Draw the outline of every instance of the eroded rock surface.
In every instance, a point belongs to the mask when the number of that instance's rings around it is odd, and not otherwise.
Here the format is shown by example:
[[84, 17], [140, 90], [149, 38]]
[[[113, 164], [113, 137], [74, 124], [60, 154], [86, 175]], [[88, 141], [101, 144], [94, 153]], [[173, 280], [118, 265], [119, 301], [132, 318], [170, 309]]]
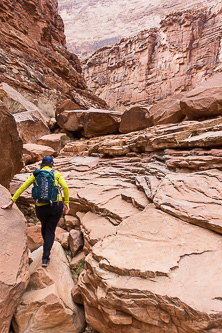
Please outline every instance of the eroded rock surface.
[[[1, 244], [0, 251], [0, 327], [0, 332], [8, 332], [11, 324], [12, 317], [28, 284], [29, 280], [28, 252], [25, 219], [23, 215], [16, 206], [12, 206], [14, 207], [8, 210], [3, 210], [0, 208], [0, 222], [1, 226], [0, 231]], [[0, 207], [9, 202], [11, 197], [9, 192], [4, 187], [0, 185]]]
[[[222, 306], [220, 298], [221, 290], [221, 270], [222, 266], [221, 255], [221, 171], [217, 169], [201, 171], [190, 168], [185, 169], [178, 167], [177, 172], [167, 167], [168, 159], [163, 159], [172, 151], [166, 150], [165, 155], [163, 151], [127, 156], [112, 158], [86, 157], [55, 157], [55, 168], [62, 172], [70, 188], [70, 214], [78, 217], [84, 238], [84, 250], [87, 255], [85, 270], [81, 275], [78, 283], [83, 299], [87, 322], [99, 332], [138, 332], [142, 331], [161, 332], [212, 332], [212, 327], [219, 332], [222, 327]], [[30, 165], [30, 172], [37, 165]], [[18, 182], [24, 175], [16, 177]], [[27, 197], [28, 193], [24, 193], [23, 198]], [[199, 154], [205, 150], [198, 149]], [[214, 283], [209, 284], [213, 279]]]
[[0, 125], [1, 129], [0, 134], [1, 165], [0, 172], [0, 182], [3, 186], [7, 187], [14, 176], [17, 173], [21, 170], [23, 165], [22, 156], [22, 141], [18, 133], [15, 120], [9, 111], [5, 104], [0, 101]]
[[169, 95], [175, 94], [195, 88], [217, 69], [220, 70], [221, 64], [221, 46], [220, 48], [222, 18], [221, 13], [221, 2], [219, 2], [212, 8], [204, 8], [199, 4], [198, 8], [172, 13], [167, 16], [160, 22], [160, 26], [154, 25], [151, 29], [143, 30], [133, 37], [123, 39], [114, 45], [102, 47], [87, 58], [83, 60], [83, 70], [88, 85], [92, 91], [105, 100], [112, 108], [124, 110], [131, 106], [136, 104], [149, 105], [158, 100], [164, 99]]
[[31, 333], [37, 332], [49, 332], [58, 333], [64, 331], [68, 333], [79, 333], [83, 331], [85, 325], [83, 309], [82, 309], [73, 302], [71, 295], [71, 291], [74, 285], [68, 266], [67, 260], [61, 245], [57, 242], [55, 242], [51, 254], [51, 261], [46, 269], [41, 267], [42, 251], [42, 247], [32, 253], [33, 261], [30, 267], [30, 273], [31, 275], [28, 287], [16, 311], [13, 321], [13, 325], [15, 332], [23, 332], [27, 331]]

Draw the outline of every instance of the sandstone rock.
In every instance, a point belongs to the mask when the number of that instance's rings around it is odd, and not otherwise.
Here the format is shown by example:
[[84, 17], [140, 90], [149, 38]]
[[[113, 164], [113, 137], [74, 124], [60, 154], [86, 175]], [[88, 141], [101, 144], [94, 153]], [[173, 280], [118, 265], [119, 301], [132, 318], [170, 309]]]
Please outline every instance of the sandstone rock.
[[72, 99], [66, 99], [66, 100], [62, 102], [62, 103], [57, 106], [55, 115], [56, 117], [57, 118], [59, 114], [65, 111], [70, 110], [77, 110], [81, 109], [79, 105], [71, 100]]
[[222, 234], [222, 227], [221, 218], [222, 214], [221, 203], [221, 187], [222, 175], [220, 170], [210, 170], [198, 173], [188, 174], [174, 174], [176, 173], [169, 174], [162, 180], [154, 197], [154, 203], [163, 210], [181, 218], [181, 219], [215, 231]]
[[213, 77], [205, 82], [204, 85], [192, 90], [192, 91], [185, 95], [185, 97], [181, 100], [180, 104], [183, 114], [187, 116], [191, 120], [204, 118], [213, 117], [220, 115], [222, 115], [222, 96], [221, 92], [222, 82], [222, 75], [219, 74], [215, 77]]
[[0, 85], [0, 100], [2, 100], [7, 106], [12, 114], [21, 113], [27, 111], [31, 114], [33, 113], [36, 114], [40, 111], [36, 105], [29, 101], [15, 89], [7, 84], [7, 83], [2, 82]]
[[115, 132], [119, 129], [119, 125], [121, 118], [121, 113], [117, 111], [112, 111], [96, 109], [92, 108], [88, 110], [77, 110], [65, 111], [59, 114], [56, 119], [60, 127], [66, 130], [71, 131], [83, 131], [83, 135], [90, 138], [91, 137], [98, 136]]
[[[2, 90], [3, 97], [10, 106], [12, 112], [20, 112], [26, 110], [32, 111], [38, 109], [48, 118], [54, 117], [56, 108], [59, 103], [65, 99], [71, 99], [74, 94], [81, 97], [86, 87], [85, 81], [81, 73], [82, 71], [80, 62], [77, 56], [67, 50], [63, 22], [58, 12], [58, 2], [53, 0], [48, 2], [24, 0], [17, 2], [10, 0], [3, 0], [1, 3], [1, 12], [4, 19], [2, 23], [0, 71], [1, 71], [0, 81], [5, 86]], [[84, 99], [91, 107], [105, 107], [106, 103], [91, 93], [86, 92]], [[18, 99], [19, 92], [22, 96], [22, 100]], [[14, 88], [18, 93], [11, 92]], [[6, 87], [7, 83], [11, 88]]]
[[68, 231], [70, 231], [72, 229], [78, 229], [76, 230], [80, 229], [80, 222], [78, 218], [74, 216], [66, 215], [65, 216], [65, 224]]
[[37, 111], [28, 111], [20, 113], [14, 115], [19, 133], [22, 140], [24, 144], [27, 143], [37, 143], [37, 140], [44, 135], [46, 135], [50, 132], [48, 127], [44, 119], [41, 114]]
[[3, 186], [7, 187], [14, 176], [17, 173], [21, 170], [23, 165], [22, 158], [22, 142], [20, 138], [17, 130], [15, 121], [13, 117], [5, 105], [5, 104], [0, 101], [0, 125], [1, 129], [0, 134], [0, 147], [1, 155], [0, 182]]
[[41, 233], [41, 225], [35, 225], [27, 227], [27, 233], [28, 247], [31, 251], [32, 252], [37, 249], [41, 246], [43, 245], [43, 241]]
[[165, 161], [166, 165], [174, 170], [184, 169], [191, 170], [205, 170], [210, 169], [221, 168], [222, 164], [222, 153], [220, 149], [211, 149], [207, 150], [200, 148], [196, 148], [191, 150], [181, 150], [165, 149], [163, 157]]
[[[0, 255], [0, 296], [0, 332], [9, 332], [12, 317], [16, 309], [27, 286], [29, 279], [29, 263], [27, 243], [25, 219], [23, 215], [15, 205], [11, 209], [1, 210], [0, 222], [1, 226], [0, 231], [1, 242]], [[8, 191], [4, 187], [0, 185], [0, 207], [8, 203], [11, 197]]]
[[[120, 2], [117, 0], [110, 0], [108, 5], [101, 0], [96, 0], [92, 3], [88, 0], [84, 0], [74, 6], [72, 6], [68, 0], [59, 0], [59, 11], [64, 21], [66, 33], [68, 49], [75, 53], [84, 55], [91, 54], [98, 49], [115, 43], [125, 37], [131, 36], [143, 30], [154, 26], [158, 26], [159, 22], [169, 13], [191, 8], [197, 5], [199, 9], [200, 4], [198, 0], [186, 0], [185, 3], [178, 0], [171, 1], [161, 0], [150, 3], [145, 0], [136, 0], [132, 3], [126, 0]], [[215, 0], [202, 0], [201, 5], [208, 7], [218, 2]], [[87, 28], [90, 26], [90, 34]]]
[[72, 294], [73, 301], [78, 304], [83, 305], [83, 301], [80, 290], [79, 289], [77, 285], [75, 286], [74, 286], [71, 292]]
[[[216, 331], [221, 329], [221, 304], [218, 300], [221, 279], [216, 273], [221, 265], [221, 244], [220, 236], [215, 233], [181, 221], [174, 217], [155, 209], [152, 205], [148, 205], [144, 211], [124, 221], [117, 229], [117, 234], [106, 237], [92, 248], [92, 255], [88, 255], [86, 269], [80, 277], [79, 284], [86, 312], [86, 319], [89, 325], [100, 332], [138, 332], [142, 330], [148, 332], [179, 332], [208, 330], [209, 325], [213, 325]], [[214, 284], [209, 285], [210, 280], [214, 280]]]
[[72, 229], [69, 234], [69, 244], [71, 252], [73, 257], [83, 248], [84, 243], [83, 239], [82, 234], [80, 231]]
[[124, 112], [121, 119], [120, 127], [119, 129], [120, 133], [127, 133], [140, 130], [149, 127], [153, 125], [153, 123], [151, 119], [150, 118], [150, 113], [148, 109], [144, 107], [136, 106], [135, 106]]
[[31, 277], [29, 285], [18, 307], [13, 320], [13, 327], [16, 332], [22, 332], [27, 331], [31, 333], [37, 332], [49, 332], [58, 333], [62, 331], [69, 333], [78, 333], [82, 332], [85, 325], [83, 310], [72, 302], [71, 291], [74, 285], [68, 266], [67, 260], [61, 246], [58, 242], [54, 242], [52, 250], [50, 263], [46, 269], [41, 267], [42, 247], [33, 252], [33, 262], [30, 266], [30, 271]]
[[70, 138], [64, 133], [56, 133], [58, 134], [53, 134], [45, 135], [37, 140], [37, 144], [50, 147], [56, 151], [57, 153], [58, 154], [63, 147], [70, 141]]
[[84, 252], [88, 254], [91, 250], [92, 246], [98, 242], [98, 241], [103, 239], [106, 236], [112, 234], [116, 232], [116, 227], [107, 219], [92, 212], [87, 212], [86, 214], [82, 213], [77, 213], [77, 215], [80, 219], [81, 223], [81, 229], [84, 236]]
[[185, 116], [182, 111], [180, 105], [180, 100], [183, 96], [183, 94], [182, 93], [177, 95], [169, 97], [168, 99], [162, 101], [158, 101], [157, 104], [153, 105], [150, 110], [150, 114], [152, 122], [155, 125], [173, 123], [178, 123], [182, 121], [185, 117]]
[[57, 122], [60, 127], [68, 131], [79, 131], [83, 129], [84, 123], [84, 118], [85, 114], [83, 110], [70, 110], [68, 111], [64, 111], [58, 114], [56, 117]]
[[[220, 43], [217, 41], [216, 36], [220, 39], [221, 16], [221, 5], [215, 6], [210, 9], [203, 6], [198, 6], [198, 9], [193, 8], [189, 10], [178, 11], [173, 10], [171, 14], [167, 15], [160, 23], [152, 25], [150, 29], [147, 28], [130, 37], [127, 35], [114, 45], [108, 43], [109, 46], [102, 47], [98, 50], [84, 59], [82, 63], [84, 72], [88, 87], [101, 98], [103, 98], [112, 109], [126, 110], [130, 106], [138, 104], [145, 105], [150, 105], [157, 101], [164, 99], [168, 96], [180, 93], [182, 91], [187, 91], [197, 87], [218, 68], [220, 71], [221, 62], [218, 58], [217, 54], [221, 54]], [[162, 12], [166, 5], [165, 1], [158, 2]], [[184, 10], [184, 4], [180, 3]]]
[[103, 135], [116, 132], [118, 131], [121, 119], [121, 113], [117, 111], [112, 111], [96, 109], [90, 109], [86, 114], [84, 121], [84, 136], [89, 138], [92, 137]]
[[56, 151], [53, 148], [46, 146], [35, 144], [24, 144], [23, 147], [23, 156], [25, 164], [33, 163], [39, 161], [41, 161], [43, 157], [47, 155], [54, 156], [56, 155]]
[[79, 264], [85, 259], [85, 253], [83, 252], [78, 253], [71, 261], [70, 264], [70, 268], [74, 268]]
[[55, 233], [55, 241], [58, 241], [64, 248], [69, 249], [69, 233], [60, 227], [57, 226]]

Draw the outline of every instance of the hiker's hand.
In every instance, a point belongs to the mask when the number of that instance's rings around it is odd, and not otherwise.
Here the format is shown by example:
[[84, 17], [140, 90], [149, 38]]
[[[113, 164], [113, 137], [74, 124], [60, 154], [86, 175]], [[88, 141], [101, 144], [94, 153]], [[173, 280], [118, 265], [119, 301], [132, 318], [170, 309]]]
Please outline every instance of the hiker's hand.
[[64, 205], [63, 211], [65, 215], [68, 214], [69, 210], [70, 210], [69, 205]]
[[7, 204], [1, 207], [3, 209], [11, 208], [14, 202], [11, 200], [9, 200], [11, 201]]

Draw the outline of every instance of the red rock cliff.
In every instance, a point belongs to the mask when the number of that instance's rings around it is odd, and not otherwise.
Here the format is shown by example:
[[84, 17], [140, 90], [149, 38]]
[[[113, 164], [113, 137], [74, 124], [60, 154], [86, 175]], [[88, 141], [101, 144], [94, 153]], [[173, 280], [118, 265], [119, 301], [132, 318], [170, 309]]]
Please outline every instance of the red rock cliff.
[[[58, 13], [58, 0], [23, 0], [19, 1], [9, 0], [2, 0], [0, 3], [0, 82], [5, 82], [12, 86], [21, 92], [28, 98], [33, 101], [35, 98], [35, 104], [45, 107], [46, 104], [54, 110], [57, 103], [66, 96], [66, 98], [76, 94], [77, 96], [86, 95], [86, 84], [81, 72], [81, 66], [78, 57], [68, 51], [65, 46], [66, 42], [64, 32], [64, 26], [61, 18]], [[101, 101], [88, 93], [85, 97], [99, 104]]]
[[194, 88], [221, 65], [221, 45], [222, 5], [218, 3], [216, 7], [199, 9], [198, 11], [192, 10], [170, 14], [165, 19], [161, 21], [161, 27], [155, 29], [145, 30], [134, 37], [122, 39], [121, 41], [113, 46], [103, 48], [97, 51], [89, 58], [83, 62], [85, 77], [89, 86], [93, 91], [107, 102], [111, 107], [124, 109], [129, 105], [138, 103], [148, 105], [157, 100], [165, 98], [169, 95]]

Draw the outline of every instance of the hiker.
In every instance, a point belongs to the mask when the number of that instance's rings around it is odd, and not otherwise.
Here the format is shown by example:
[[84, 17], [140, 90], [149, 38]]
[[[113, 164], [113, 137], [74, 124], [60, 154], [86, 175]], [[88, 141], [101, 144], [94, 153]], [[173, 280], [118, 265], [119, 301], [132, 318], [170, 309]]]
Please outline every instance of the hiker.
[[[68, 187], [63, 177], [58, 170], [52, 170], [53, 162], [53, 158], [50, 156], [43, 157], [40, 169], [36, 169], [33, 173], [25, 182], [16, 192], [9, 203], [1, 207], [4, 209], [12, 207], [13, 203], [17, 200], [24, 190], [26, 190], [30, 185], [34, 183], [32, 191], [32, 195], [36, 202], [35, 208], [37, 216], [41, 223], [41, 231], [43, 239], [43, 246], [42, 267], [46, 267], [49, 263], [50, 259], [50, 253], [55, 237], [55, 230], [60, 218], [61, 218], [63, 212], [68, 215], [69, 209], [69, 192]], [[58, 188], [59, 184], [62, 187], [64, 195], [64, 206], [63, 204], [62, 197], [59, 193]], [[51, 188], [50, 193], [53, 192], [53, 196], [49, 198], [48, 192], [47, 191], [49, 187]], [[42, 190], [41, 194], [37, 193]]]

